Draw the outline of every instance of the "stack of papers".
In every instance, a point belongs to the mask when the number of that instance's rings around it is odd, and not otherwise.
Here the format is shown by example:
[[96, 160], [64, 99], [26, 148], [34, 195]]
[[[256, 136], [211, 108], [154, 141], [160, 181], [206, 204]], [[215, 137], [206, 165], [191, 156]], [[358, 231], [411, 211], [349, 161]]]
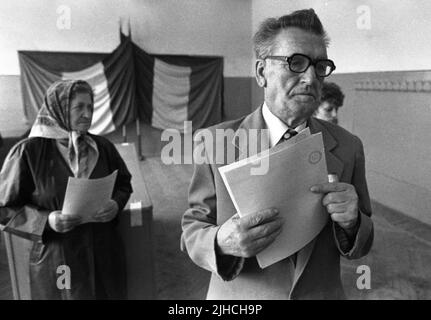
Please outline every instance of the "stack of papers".
[[[327, 169], [323, 141], [321, 133], [311, 135], [308, 129], [289, 140], [259, 154], [219, 168], [220, 173], [236, 209], [241, 217], [261, 210], [273, 207], [279, 209], [279, 215], [284, 218], [284, 224], [281, 232], [273, 243], [257, 255], [257, 261], [262, 269], [290, 256], [301, 249], [316, 237], [326, 224], [328, 216], [321, 203], [322, 195], [310, 192], [310, 187], [316, 184], [328, 182]], [[256, 168], [268, 166], [265, 174], [258, 174]]]

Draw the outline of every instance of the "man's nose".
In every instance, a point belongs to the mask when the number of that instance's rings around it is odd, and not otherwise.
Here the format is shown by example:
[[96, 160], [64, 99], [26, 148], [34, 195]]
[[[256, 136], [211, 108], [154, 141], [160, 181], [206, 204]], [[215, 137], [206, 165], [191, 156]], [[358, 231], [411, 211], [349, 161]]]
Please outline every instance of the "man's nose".
[[331, 113], [331, 116], [334, 118], [338, 117], [337, 116], [337, 110], [333, 109]]
[[302, 82], [310, 84], [311, 84], [319, 79], [318, 78], [316, 74], [315, 69], [313, 65], [311, 65], [302, 73], [301, 80]]

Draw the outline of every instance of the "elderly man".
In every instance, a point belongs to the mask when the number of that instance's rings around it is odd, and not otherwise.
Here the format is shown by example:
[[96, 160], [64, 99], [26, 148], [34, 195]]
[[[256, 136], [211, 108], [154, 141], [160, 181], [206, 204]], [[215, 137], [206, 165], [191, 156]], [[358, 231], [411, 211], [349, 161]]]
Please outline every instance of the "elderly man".
[[321, 102], [317, 110], [315, 111], [314, 116], [319, 119], [331, 122], [338, 125], [338, 109], [343, 106], [344, 99], [344, 95], [340, 88], [337, 84], [330, 82], [323, 83], [322, 91]]
[[[264, 21], [253, 38], [257, 59], [255, 67], [257, 84], [264, 89], [264, 104], [254, 112], [241, 119], [220, 124], [208, 130], [215, 134], [215, 129], [234, 130], [269, 129], [269, 143], [271, 147], [306, 127], [313, 133], [322, 132], [326, 155], [328, 172], [338, 175], [339, 181], [310, 187], [310, 192], [322, 193], [322, 203], [330, 217], [327, 224], [314, 240], [293, 255], [264, 269], [259, 267], [255, 256], [277, 238], [283, 224], [276, 207], [239, 217], [217, 169], [221, 164], [215, 161], [196, 165], [189, 190], [189, 209], [185, 212], [182, 222], [182, 247], [196, 264], [212, 273], [207, 298], [212, 299], [341, 299], [345, 298], [340, 278], [340, 256], [353, 260], [367, 254], [372, 244], [373, 236], [370, 203], [365, 176], [363, 145], [359, 139], [338, 126], [311, 117], [319, 103], [323, 81], [336, 67], [327, 57], [327, 36], [317, 15], [312, 9], [297, 11], [277, 19], [273, 18]], [[212, 152], [206, 152], [207, 157], [211, 160]]]

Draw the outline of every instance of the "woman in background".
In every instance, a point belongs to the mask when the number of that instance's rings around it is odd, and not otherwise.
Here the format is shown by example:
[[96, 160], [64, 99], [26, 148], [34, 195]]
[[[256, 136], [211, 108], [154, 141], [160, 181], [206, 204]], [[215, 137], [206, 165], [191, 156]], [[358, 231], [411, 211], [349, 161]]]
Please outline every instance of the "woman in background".
[[[0, 210], [11, 219], [6, 227], [11, 232], [33, 241], [29, 261], [31, 299], [124, 299], [126, 295], [125, 259], [121, 242], [116, 229], [117, 216], [125, 206], [132, 191], [130, 174], [113, 144], [105, 138], [87, 133], [91, 123], [94, 105], [93, 92], [89, 84], [83, 81], [57, 81], [47, 90], [45, 98], [28, 138], [15, 145], [9, 153], [0, 173]], [[83, 223], [79, 216], [62, 215], [61, 210], [69, 177], [96, 179], [107, 176], [118, 169], [117, 177], [111, 201], [95, 214], [94, 222]], [[68, 266], [70, 271], [70, 290], [58, 285], [57, 281], [60, 276], [57, 272], [58, 266]]]
[[331, 123], [338, 124], [338, 110], [343, 106], [344, 98], [345, 97], [340, 87], [336, 84], [332, 82], [324, 82], [322, 88], [321, 101], [319, 106], [316, 110], [313, 116], [319, 119], [331, 122]]

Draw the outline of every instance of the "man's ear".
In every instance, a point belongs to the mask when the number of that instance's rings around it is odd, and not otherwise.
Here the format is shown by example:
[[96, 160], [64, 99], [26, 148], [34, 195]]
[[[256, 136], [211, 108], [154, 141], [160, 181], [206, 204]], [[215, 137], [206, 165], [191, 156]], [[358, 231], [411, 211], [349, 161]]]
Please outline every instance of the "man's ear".
[[257, 59], [255, 65], [255, 75], [257, 83], [259, 87], [266, 87], [266, 81], [264, 69], [265, 69], [265, 60], [261, 59]]

